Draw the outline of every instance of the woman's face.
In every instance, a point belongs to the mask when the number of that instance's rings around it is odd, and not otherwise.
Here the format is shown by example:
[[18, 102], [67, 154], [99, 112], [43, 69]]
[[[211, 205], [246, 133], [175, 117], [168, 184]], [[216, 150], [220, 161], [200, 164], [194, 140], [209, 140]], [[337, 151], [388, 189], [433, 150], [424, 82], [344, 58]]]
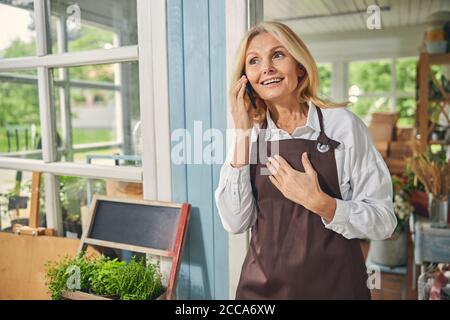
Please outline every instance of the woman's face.
[[294, 96], [293, 93], [297, 87], [299, 80], [304, 74], [304, 70], [275, 37], [268, 33], [261, 33], [253, 38], [250, 42], [246, 53], [245, 68], [247, 77], [257, 94], [264, 100], [275, 102], [281, 100]]

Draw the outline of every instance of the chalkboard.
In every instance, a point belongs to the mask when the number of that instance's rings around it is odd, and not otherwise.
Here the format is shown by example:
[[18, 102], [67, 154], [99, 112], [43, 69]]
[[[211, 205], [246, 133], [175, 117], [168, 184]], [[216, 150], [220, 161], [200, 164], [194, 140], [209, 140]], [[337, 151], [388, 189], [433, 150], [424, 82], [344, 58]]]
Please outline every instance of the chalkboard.
[[157, 206], [102, 200], [98, 200], [96, 207], [95, 214], [91, 223], [92, 227], [88, 236], [90, 238], [112, 242], [171, 251], [173, 246], [180, 216], [180, 208]]

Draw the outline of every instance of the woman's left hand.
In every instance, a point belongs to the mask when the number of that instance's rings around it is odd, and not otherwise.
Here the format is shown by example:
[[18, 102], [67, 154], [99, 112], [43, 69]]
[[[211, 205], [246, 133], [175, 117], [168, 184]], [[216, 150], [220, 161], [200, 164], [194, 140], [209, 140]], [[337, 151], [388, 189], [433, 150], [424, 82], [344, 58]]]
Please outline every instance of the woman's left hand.
[[321, 190], [316, 172], [309, 161], [306, 151], [301, 155], [301, 159], [305, 172], [298, 171], [291, 167], [285, 159], [278, 155], [269, 158], [267, 165], [268, 169], [272, 175], [268, 178], [275, 185], [286, 198], [305, 207], [307, 209], [319, 215], [324, 218], [326, 222], [330, 222], [334, 216], [336, 208], [336, 200], [325, 193]]

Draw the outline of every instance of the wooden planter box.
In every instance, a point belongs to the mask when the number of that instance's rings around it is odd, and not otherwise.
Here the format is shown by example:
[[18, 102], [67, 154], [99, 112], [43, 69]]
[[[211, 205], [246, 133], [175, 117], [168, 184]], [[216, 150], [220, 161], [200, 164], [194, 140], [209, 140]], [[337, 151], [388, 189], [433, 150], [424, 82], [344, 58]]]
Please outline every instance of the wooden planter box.
[[[93, 294], [88, 293], [80, 291], [67, 291], [62, 294], [62, 298], [66, 300], [115, 300], [110, 298]], [[153, 300], [167, 300], [167, 291], [164, 291], [160, 296]]]

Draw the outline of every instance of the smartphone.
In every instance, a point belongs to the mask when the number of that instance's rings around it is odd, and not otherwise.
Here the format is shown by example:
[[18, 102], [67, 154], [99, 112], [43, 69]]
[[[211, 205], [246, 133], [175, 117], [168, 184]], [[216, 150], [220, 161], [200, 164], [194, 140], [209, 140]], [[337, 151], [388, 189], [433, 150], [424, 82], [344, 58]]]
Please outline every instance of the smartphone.
[[[246, 88], [245, 90], [250, 100], [251, 104], [254, 109], [256, 109], [256, 103], [253, 92], [253, 89], [249, 81], [247, 80]], [[242, 73], [242, 75], [245, 75], [245, 73]]]

